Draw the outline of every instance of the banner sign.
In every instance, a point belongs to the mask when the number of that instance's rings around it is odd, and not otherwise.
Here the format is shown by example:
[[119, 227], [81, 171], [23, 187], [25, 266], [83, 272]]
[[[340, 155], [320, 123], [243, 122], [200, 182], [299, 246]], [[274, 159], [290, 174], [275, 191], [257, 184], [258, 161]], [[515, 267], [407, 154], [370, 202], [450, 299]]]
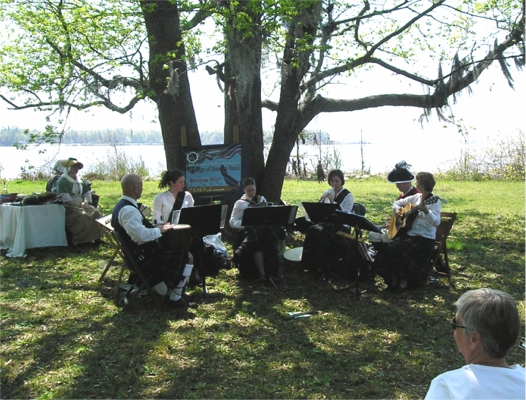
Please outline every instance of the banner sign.
[[185, 172], [186, 189], [193, 194], [218, 194], [227, 193], [240, 186], [242, 180], [248, 172], [248, 159], [245, 145], [239, 144], [231, 144], [229, 145], [215, 145], [203, 146], [199, 148], [186, 147], [182, 147], [179, 159], [180, 169]]

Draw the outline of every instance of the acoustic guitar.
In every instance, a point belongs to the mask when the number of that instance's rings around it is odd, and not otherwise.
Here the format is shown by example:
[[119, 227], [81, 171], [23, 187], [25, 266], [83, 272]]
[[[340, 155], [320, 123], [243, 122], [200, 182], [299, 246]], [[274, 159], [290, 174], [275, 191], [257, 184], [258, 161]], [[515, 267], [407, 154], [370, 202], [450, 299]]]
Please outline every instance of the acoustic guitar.
[[[398, 215], [394, 212], [389, 223], [388, 238], [392, 240], [400, 236], [411, 229], [413, 224], [416, 217], [420, 211], [419, 207], [412, 204], [408, 204], [399, 210], [402, 215]], [[426, 205], [433, 204], [440, 200], [440, 197], [436, 196], [433, 196], [429, 198], [424, 200], [423, 204]]]

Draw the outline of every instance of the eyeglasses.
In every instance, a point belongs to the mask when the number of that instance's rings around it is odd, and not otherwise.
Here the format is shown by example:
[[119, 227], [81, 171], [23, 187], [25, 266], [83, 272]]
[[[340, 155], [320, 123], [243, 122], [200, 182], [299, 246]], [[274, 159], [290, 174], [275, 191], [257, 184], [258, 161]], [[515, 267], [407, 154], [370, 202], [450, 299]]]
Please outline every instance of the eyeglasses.
[[451, 325], [453, 330], [456, 330], [456, 328], [468, 329], [468, 328], [464, 326], [457, 323], [456, 321], [456, 317], [453, 317], [451, 321], [450, 322]]

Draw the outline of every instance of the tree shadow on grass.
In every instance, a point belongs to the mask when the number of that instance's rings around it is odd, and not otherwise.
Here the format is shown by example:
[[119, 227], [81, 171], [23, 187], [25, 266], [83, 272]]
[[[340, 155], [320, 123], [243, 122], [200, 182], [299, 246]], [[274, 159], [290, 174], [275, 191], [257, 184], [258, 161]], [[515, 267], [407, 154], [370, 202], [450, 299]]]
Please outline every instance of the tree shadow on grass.
[[[360, 283], [365, 292], [356, 298], [352, 290], [344, 290], [354, 282], [334, 281], [318, 284], [314, 277], [301, 269], [282, 265], [284, 279], [278, 291], [240, 281], [235, 270], [222, 270], [217, 278], [211, 278], [210, 301], [204, 300], [198, 309], [182, 314], [156, 307], [148, 298], [137, 299], [132, 308], [123, 311], [114, 306], [111, 299], [100, 295], [102, 290], [97, 282], [101, 272], [97, 265], [106, 253], [77, 255], [41, 253], [41, 259], [31, 256], [23, 263], [7, 265], [9, 272], [2, 282], [4, 303], [2, 328], [4, 369], [2, 376], [2, 398], [52, 396], [67, 398], [295, 398], [319, 397], [350, 398], [423, 397], [434, 375], [464, 364], [455, 347], [449, 322], [455, 310], [454, 303], [466, 288], [465, 284], [490, 283], [492, 277], [477, 277], [477, 263], [497, 261], [499, 254], [491, 254], [492, 243], [488, 242], [482, 258], [469, 251], [450, 251], [450, 261], [454, 267], [452, 286], [442, 282], [436, 287], [429, 286], [397, 296], [378, 291], [376, 280]], [[288, 319], [288, 311], [318, 311], [309, 318]], [[197, 289], [189, 294], [201, 298], [202, 292]], [[463, 247], [469, 249], [472, 243], [464, 240]], [[17, 289], [19, 282], [28, 282], [27, 286]], [[490, 273], [501, 273], [490, 265]], [[510, 259], [513, 269], [520, 264]], [[521, 360], [515, 353], [512, 359]]]

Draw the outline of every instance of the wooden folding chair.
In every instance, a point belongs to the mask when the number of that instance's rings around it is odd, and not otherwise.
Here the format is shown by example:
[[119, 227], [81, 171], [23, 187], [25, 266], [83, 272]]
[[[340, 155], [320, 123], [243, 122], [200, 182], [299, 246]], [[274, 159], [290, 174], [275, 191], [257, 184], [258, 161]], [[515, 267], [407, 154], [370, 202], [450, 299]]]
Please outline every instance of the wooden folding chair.
[[122, 281], [122, 277], [124, 272], [127, 267], [124, 261], [124, 257], [119, 243], [116, 238], [114, 234], [114, 230], [111, 224], [112, 214], [102, 217], [96, 220], [99, 225], [99, 229], [108, 243], [114, 251], [100, 277], [98, 282], [102, 282], [112, 264], [117, 256], [120, 256], [123, 261], [123, 264], [120, 269], [116, 286], [114, 292], [114, 301], [117, 302], [118, 300], [120, 285]]
[[430, 272], [434, 269], [440, 274], [447, 275], [448, 281], [451, 277], [451, 271], [449, 264], [446, 242], [455, 221], [457, 217], [457, 213], [453, 213], [441, 212], [441, 222], [437, 229], [434, 247], [431, 257], [431, 265]]
[[145, 288], [158, 307], [161, 305], [157, 297], [158, 296], [150, 284], [150, 282], [153, 278], [153, 274], [146, 278], [142, 272], [138, 262], [133, 253], [126, 245], [122, 238], [117, 231], [113, 230], [113, 234], [120, 247], [124, 261], [130, 271], [137, 275], [141, 285], [137, 288], [133, 287], [123, 294], [122, 299], [123, 301], [118, 305], [127, 306], [130, 301], [141, 293]]

